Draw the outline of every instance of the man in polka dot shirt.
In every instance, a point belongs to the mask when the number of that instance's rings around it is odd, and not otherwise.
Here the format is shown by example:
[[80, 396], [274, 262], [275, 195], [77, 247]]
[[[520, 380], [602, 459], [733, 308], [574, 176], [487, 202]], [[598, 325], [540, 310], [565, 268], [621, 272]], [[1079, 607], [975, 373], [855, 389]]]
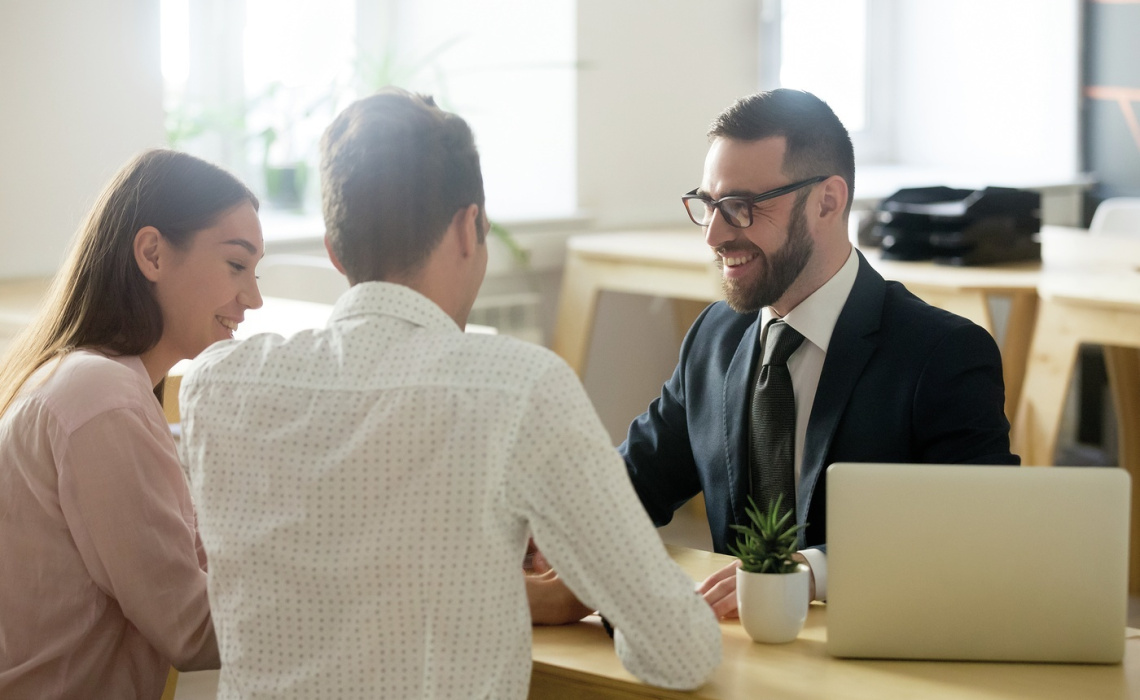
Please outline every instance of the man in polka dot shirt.
[[182, 382], [183, 450], [210, 565], [209, 590], [222, 664], [218, 697], [361, 698], [526, 698], [531, 665], [529, 591], [540, 600], [550, 577], [524, 577], [521, 565], [531, 536], [566, 588], [613, 623], [615, 649], [629, 672], [654, 685], [688, 690], [704, 682], [721, 658], [720, 631], [713, 612], [666, 553], [576, 375], [558, 357], [540, 347], [505, 337], [461, 332], [487, 268], [487, 222], [478, 155], [467, 123], [423, 97], [388, 88], [347, 108], [329, 127], [322, 141], [322, 183], [329, 255], [353, 285], [336, 304], [327, 327], [286, 338], [271, 334], [216, 344], [203, 353]]

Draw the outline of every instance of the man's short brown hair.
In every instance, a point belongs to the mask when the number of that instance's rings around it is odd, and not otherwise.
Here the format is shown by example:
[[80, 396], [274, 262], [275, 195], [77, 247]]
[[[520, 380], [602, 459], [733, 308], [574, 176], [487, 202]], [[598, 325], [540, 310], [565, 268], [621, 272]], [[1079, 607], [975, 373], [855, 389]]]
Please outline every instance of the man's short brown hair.
[[321, 143], [321, 167], [323, 212], [331, 247], [352, 283], [381, 280], [417, 272], [435, 249], [457, 211], [472, 204], [484, 207], [484, 192], [479, 160], [471, 130], [462, 118], [439, 109], [430, 96], [414, 94], [398, 88], [386, 88], [371, 96], [357, 101], [344, 110], [325, 131]]
[[827, 104], [816, 96], [804, 91], [781, 88], [740, 98], [715, 119], [707, 134], [712, 138], [721, 137], [736, 140], [751, 141], [774, 137], [785, 137], [786, 143], [783, 170], [795, 181], [822, 175], [840, 175], [847, 183], [849, 195], [845, 214], [849, 213], [853, 199], [855, 167], [853, 147], [848, 131]]

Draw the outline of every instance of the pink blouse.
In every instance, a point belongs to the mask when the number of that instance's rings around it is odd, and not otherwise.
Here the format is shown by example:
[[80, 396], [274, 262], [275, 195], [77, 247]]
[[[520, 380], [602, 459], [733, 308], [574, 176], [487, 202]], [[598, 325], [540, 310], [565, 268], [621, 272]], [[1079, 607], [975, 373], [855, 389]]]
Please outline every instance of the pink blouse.
[[219, 667], [219, 659], [207, 599], [206, 559], [197, 531], [195, 513], [168, 426], [140, 358], [108, 356], [79, 349], [35, 373], [0, 420], [0, 698], [159, 698], [171, 665], [183, 670]]

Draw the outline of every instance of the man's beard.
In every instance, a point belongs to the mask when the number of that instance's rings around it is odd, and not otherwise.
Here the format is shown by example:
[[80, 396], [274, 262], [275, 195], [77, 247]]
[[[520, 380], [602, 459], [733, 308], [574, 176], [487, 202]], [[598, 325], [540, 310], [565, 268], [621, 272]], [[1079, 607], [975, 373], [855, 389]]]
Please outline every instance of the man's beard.
[[722, 276], [722, 288], [728, 304], [737, 313], [750, 313], [773, 304], [781, 298], [802, 272], [814, 250], [814, 244], [807, 230], [805, 213], [806, 198], [795, 206], [789, 220], [787, 241], [769, 258], [755, 246], [747, 249], [735, 248], [723, 248], [718, 251], [717, 266], [723, 270], [723, 253], [742, 251], [756, 253], [765, 270], [751, 279], [734, 280]]

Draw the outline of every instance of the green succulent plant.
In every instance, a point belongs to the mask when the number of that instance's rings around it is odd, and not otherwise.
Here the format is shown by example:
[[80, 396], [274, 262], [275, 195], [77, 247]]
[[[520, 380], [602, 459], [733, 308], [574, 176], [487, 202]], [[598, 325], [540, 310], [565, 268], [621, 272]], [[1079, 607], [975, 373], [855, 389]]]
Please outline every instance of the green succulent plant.
[[793, 573], [798, 565], [792, 558], [797, 550], [798, 532], [807, 525], [795, 525], [793, 510], [789, 510], [780, 515], [783, 496], [779, 495], [771, 504], [768, 512], [761, 512], [752, 497], [748, 497], [749, 505], [745, 510], [751, 525], [730, 525], [740, 533], [736, 544], [728, 543], [728, 550], [741, 561], [741, 570], [752, 573], [774, 573], [778, 574]]

